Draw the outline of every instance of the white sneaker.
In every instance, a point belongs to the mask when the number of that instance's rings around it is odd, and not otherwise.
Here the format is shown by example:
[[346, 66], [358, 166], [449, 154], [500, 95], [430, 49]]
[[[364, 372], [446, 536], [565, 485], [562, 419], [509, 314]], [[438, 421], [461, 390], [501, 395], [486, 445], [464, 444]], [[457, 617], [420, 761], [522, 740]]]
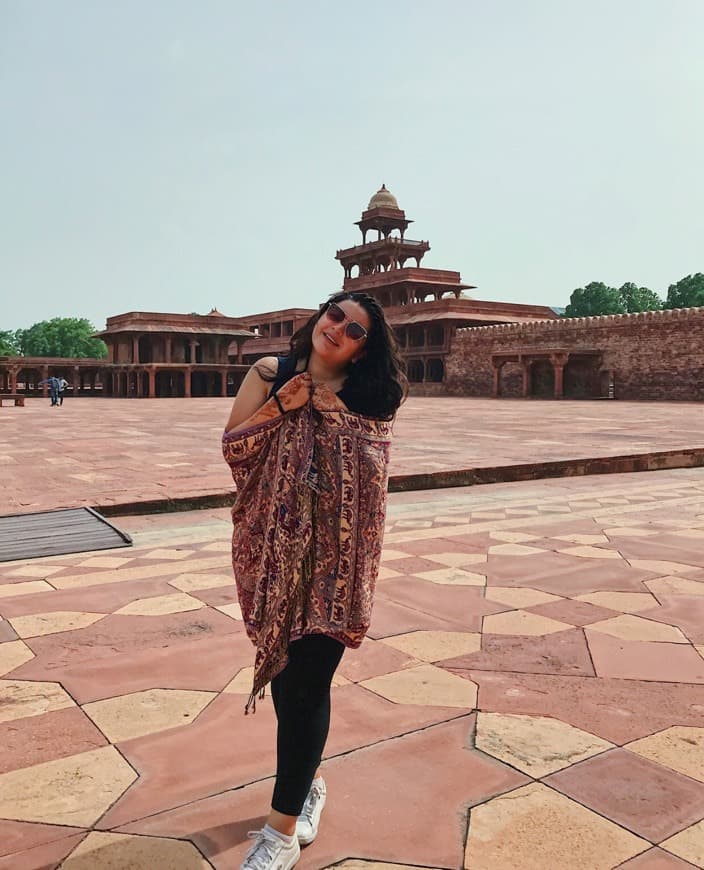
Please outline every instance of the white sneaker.
[[262, 830], [249, 832], [247, 837], [255, 839], [255, 843], [246, 854], [239, 870], [290, 870], [297, 864], [300, 857], [300, 846], [295, 836], [289, 846], [279, 837], [262, 828]]
[[323, 778], [317, 778], [312, 783], [302, 811], [297, 820], [296, 827], [296, 833], [298, 841], [301, 845], [307, 845], [313, 842], [317, 835], [320, 819], [326, 800], [326, 787]]

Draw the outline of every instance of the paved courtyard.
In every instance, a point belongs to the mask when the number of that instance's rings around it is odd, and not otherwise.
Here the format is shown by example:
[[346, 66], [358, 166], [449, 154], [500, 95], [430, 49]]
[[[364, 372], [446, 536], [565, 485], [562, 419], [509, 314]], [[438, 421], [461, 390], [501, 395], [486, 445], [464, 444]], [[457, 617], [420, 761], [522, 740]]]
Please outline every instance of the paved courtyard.
[[[0, 480], [6, 495], [3, 514], [84, 505], [107, 506], [158, 499], [185, 499], [228, 491], [232, 482], [217, 445], [232, 401], [227, 399], [147, 400], [68, 399], [61, 408], [51, 408], [48, 399], [30, 399], [24, 408], [0, 407]], [[451, 398], [410, 398], [398, 413], [391, 474], [415, 474], [571, 459], [616, 456], [677, 449], [704, 448], [704, 403], [564, 402]]]
[[[333, 691], [333, 723], [324, 766], [329, 798], [318, 840], [302, 852], [301, 870], [334, 866], [347, 870], [453, 868], [476, 870], [679, 870], [704, 866], [704, 469], [576, 478], [392, 495], [371, 635], [359, 651], [345, 653]], [[247, 847], [246, 832], [261, 826], [272, 788], [274, 723], [270, 699], [260, 704], [255, 716], [242, 716], [251, 677], [252, 649], [244, 634], [230, 571], [227, 510], [123, 518], [118, 524], [134, 535], [135, 548], [0, 564], [0, 870], [120, 870], [233, 870]], [[154, 405], [121, 405], [119, 427], [108, 404], [87, 402], [11, 416], [42, 427], [25, 431], [25, 466], [101, 450], [93, 472], [153, 479], [158, 453], [182, 452], [197, 470], [203, 454], [191, 455], [199, 437], [212, 446], [225, 405], [207, 401], [180, 404], [160, 437]], [[513, 405], [467, 404], [462, 460], [474, 456], [479, 432], [508, 436]], [[568, 436], [542, 417], [571, 412], [567, 405], [523, 404], [522, 438], [567, 442]], [[620, 405], [583, 404], [578, 415], [603, 414], [598, 424], [622, 439], [638, 437]], [[410, 402], [400, 426], [401, 462], [419, 425]], [[665, 407], [633, 406], [631, 410], [667, 436]], [[672, 429], [681, 438], [697, 410], [683, 408]], [[436, 418], [434, 444], [440, 447], [451, 427]], [[572, 409], [572, 432], [587, 426]], [[497, 437], [506, 458], [517, 446]]]

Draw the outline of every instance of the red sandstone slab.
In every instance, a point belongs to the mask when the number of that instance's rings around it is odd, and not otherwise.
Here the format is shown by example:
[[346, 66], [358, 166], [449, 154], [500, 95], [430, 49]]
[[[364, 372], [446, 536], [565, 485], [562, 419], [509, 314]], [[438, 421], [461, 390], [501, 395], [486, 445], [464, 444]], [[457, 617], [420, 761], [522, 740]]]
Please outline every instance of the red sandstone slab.
[[[111, 828], [160, 811], [230, 789], [273, 774], [275, 767], [275, 719], [270, 699], [257, 704], [257, 714], [244, 717], [245, 696], [225, 694], [214, 700], [195, 722], [186, 727], [121, 743], [118, 748], [141, 776], [99, 822], [100, 829]], [[334, 690], [330, 738], [326, 750], [327, 755], [342, 753], [456, 717], [458, 709], [395, 704], [351, 684]]]
[[[125, 605], [139, 599], [174, 593], [176, 590], [163, 579], [155, 579], [97, 585], [84, 588], [43, 592], [0, 599], [0, 612], [6, 619], [25, 615], [65, 610], [72, 611], [102, 613], [111, 613]], [[71, 569], [72, 577], [77, 570]]]
[[481, 618], [485, 615], [503, 612], [512, 609], [508, 606], [490, 601], [484, 597], [484, 587], [443, 585], [411, 577], [390, 579], [378, 590], [377, 599], [391, 600], [406, 607], [450, 621], [459, 621], [464, 630], [476, 632], [481, 630]]
[[[492, 540], [488, 533], [473, 534], [469, 532], [465, 535], [448, 538], [436, 538], [422, 539], [415, 541], [406, 541], [389, 544], [389, 548], [402, 551], [416, 557], [427, 557], [432, 559], [432, 554], [445, 553], [465, 553], [469, 554], [484, 553], [490, 545], [497, 542]], [[432, 567], [423, 570], [432, 570], [438, 566], [435, 562]], [[389, 567], [394, 567], [391, 562], [384, 562]], [[415, 573], [406, 570], [402, 573]], [[433, 510], [437, 511], [435, 505]]]
[[574, 629], [540, 637], [523, 637], [486, 634], [482, 636], [482, 649], [475, 653], [444, 660], [440, 666], [454, 671], [472, 669], [526, 673], [544, 673], [566, 675], [595, 676], [583, 631]]
[[79, 834], [59, 839], [32, 847], [28, 849], [10, 854], [0, 859], [0, 870], [56, 870], [64, 859], [68, 856], [85, 837], [87, 833], [83, 831]]
[[397, 603], [384, 598], [378, 589], [374, 605], [371, 624], [368, 636], [374, 639], [379, 639], [409, 632], [423, 630], [460, 631], [465, 631], [469, 630], [466, 623], [457, 619], [449, 620], [440, 618]]
[[414, 659], [400, 651], [367, 637], [360, 648], [353, 650], [346, 650], [337, 672], [352, 682], [357, 682], [400, 670], [413, 664]]
[[[4, 857], [19, 852], [25, 852], [45, 844], [62, 840], [70, 836], [73, 838], [80, 829], [72, 827], [5, 820], [0, 820], [0, 856]], [[26, 867], [18, 861], [15, 868]]]
[[[328, 794], [324, 821], [314, 845], [305, 849], [299, 866], [302, 870], [319, 870], [346, 858], [354, 858], [448, 868], [462, 867], [467, 807], [526, 783], [527, 778], [465, 746], [472, 717], [464, 717], [454, 722], [434, 726], [333, 759], [324, 765]], [[235, 868], [249, 844], [243, 842], [248, 825], [256, 824], [269, 806], [272, 783], [266, 781], [208, 801], [203, 801], [129, 825], [125, 830], [152, 835], [190, 837], [218, 868]]]
[[577, 626], [582, 626], [617, 616], [621, 613], [583, 601], [566, 599], [561, 601], [554, 601], [526, 608], [530, 612]]
[[554, 717], [617, 744], [623, 744], [669, 727], [673, 724], [701, 727], [704, 715], [704, 686], [601, 678], [568, 677], [549, 675], [501, 673], [473, 670], [467, 674], [479, 687], [478, 709], [487, 712], [513, 713]]
[[[226, 585], [214, 587], [209, 589], [189, 590], [188, 594], [196, 598], [213, 607], [217, 607], [235, 603], [239, 603], [234, 579]], [[172, 591], [176, 591], [173, 587], [169, 587]]]
[[698, 870], [695, 866], [681, 859], [670, 853], [658, 848], [653, 848], [620, 865], [618, 870]]
[[13, 672], [13, 679], [59, 680], [64, 687], [81, 704], [151, 688], [218, 691], [225, 687], [240, 669], [251, 666], [254, 661], [254, 647], [244, 634], [240, 633], [194, 640], [171, 644], [163, 648], [152, 648], [133, 653], [120, 653], [96, 661], [85, 660], [56, 667], [41, 657], [32, 660]]
[[[637, 559], [669, 561], [704, 568], [704, 550], [701, 539], [691, 540], [665, 533], [656, 536], [643, 538], [632, 538], [619, 541], [619, 549], [626, 559]], [[689, 572], [685, 572], [683, 576], [687, 576]]]
[[567, 769], [551, 775], [544, 780], [549, 785], [618, 824], [653, 842], [659, 842], [704, 818], [704, 784], [696, 781], [626, 750], [615, 749], [596, 757], [576, 764]]
[[597, 631], [586, 629], [587, 640], [597, 675], [602, 677], [697, 684], [704, 684], [704, 660], [691, 645], [680, 643], [647, 642], [641, 641], [625, 641]]
[[17, 635], [10, 624], [6, 620], [0, 619], [0, 643], [8, 641], [11, 641], [19, 639]]
[[692, 642], [697, 644], [704, 643], [704, 596], [682, 595], [670, 595], [658, 594], [662, 607], [642, 612], [639, 615], [661, 622], [677, 626]]
[[[391, 569], [401, 574], [411, 575], [429, 571], [436, 570], [440, 567], [437, 562], [418, 556], [411, 556], [406, 558], [396, 559], [384, 562], [384, 567]], [[442, 552], [444, 551], [436, 549], [432, 552]], [[399, 547], [402, 551], [404, 545], [399, 544]]]
[[652, 572], [638, 570], [619, 560], [605, 559], [586, 559], [553, 552], [547, 552], [526, 557], [514, 557], [489, 554], [488, 564], [481, 567], [487, 578], [487, 585], [528, 587], [563, 596], [575, 596], [597, 591], [625, 591], [648, 592], [642, 581], [657, 576]]
[[81, 709], [74, 707], [0, 723], [0, 773], [3, 773], [91, 750], [107, 745], [108, 741]]
[[26, 639], [27, 644], [49, 667], [63, 667], [84, 661], [110, 657], [118, 653], [134, 652], [146, 649], [159, 649], [174, 643], [211, 637], [234, 634], [243, 631], [242, 624], [219, 612], [204, 608], [200, 610], [155, 617], [120, 615], [111, 615], [86, 628]]

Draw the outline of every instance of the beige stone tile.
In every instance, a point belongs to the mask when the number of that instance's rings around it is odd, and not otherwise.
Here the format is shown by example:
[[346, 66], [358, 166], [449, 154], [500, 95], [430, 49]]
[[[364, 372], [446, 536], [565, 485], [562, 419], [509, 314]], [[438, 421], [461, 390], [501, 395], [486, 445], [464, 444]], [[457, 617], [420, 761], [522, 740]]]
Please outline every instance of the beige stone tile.
[[99, 749], [43, 763], [0, 775], [0, 817], [22, 821], [83, 827], [88, 827], [95, 823], [138, 776], [113, 745]]
[[606, 536], [629, 537], [644, 537], [651, 536], [657, 533], [657, 530], [648, 528], [627, 526], [616, 526], [603, 529]]
[[206, 870], [212, 866], [205, 860], [192, 843], [186, 841], [156, 837], [92, 831], [78, 846], [61, 865], [62, 870], [124, 870], [190, 870]]
[[63, 589], [76, 588], [84, 588], [97, 585], [146, 579], [154, 579], [172, 574], [177, 570], [181, 572], [189, 571], [198, 572], [216, 568], [230, 568], [230, 560], [225, 554], [205, 558], [189, 560], [178, 564], [177, 569], [173, 562], [169, 561], [164, 564], [156, 563], [152, 565], [129, 567], [77, 575], [68, 575], [56, 578], [51, 582], [55, 587]]
[[477, 696], [477, 687], [474, 683], [436, 667], [426, 664], [362, 681], [360, 685], [396, 703], [466, 708], [475, 709]]
[[482, 633], [487, 634], [496, 634], [526, 636], [542, 636], [573, 628], [573, 626], [550, 618], [520, 610], [515, 610], [510, 612], [485, 616], [483, 620]]
[[12, 618], [8, 620], [19, 637], [28, 638], [84, 628], [100, 620], [105, 618], [106, 614], [80, 612], [74, 611], [56, 611]]
[[5, 642], [0, 644], [0, 676], [3, 676], [35, 657], [33, 651], [21, 640]]
[[660, 575], [675, 575], [691, 571], [697, 571], [702, 570], [696, 566], [668, 561], [656, 560], [650, 560], [628, 559], [629, 564], [634, 568], [640, 570], [651, 571]]
[[430, 561], [434, 561], [449, 567], [458, 567], [471, 564], [481, 564], [487, 562], [487, 555], [483, 553], [467, 553], [452, 552], [448, 553], [442, 553], [423, 556]]
[[508, 543], [489, 546], [488, 553], [492, 555], [513, 556], [529, 556], [545, 552], [545, 550], [520, 544]]
[[704, 820], [703, 820], [661, 843], [660, 847], [685, 860], [697, 867], [704, 867]]
[[33, 594], [43, 592], [54, 591], [54, 587], [42, 579], [37, 581], [31, 581], [0, 585], [0, 598], [8, 598], [28, 594]]
[[64, 570], [64, 566], [49, 566], [34, 563], [36, 564], [31, 564], [23, 565], [7, 573], [6, 576], [11, 577], [31, 577], [43, 579], [61, 571]]
[[642, 641], [680, 643], [690, 643], [678, 628], [667, 624], [656, 622], [633, 615], [627, 614], [587, 625], [584, 629], [601, 632], [628, 641]]
[[684, 529], [671, 533], [675, 537], [680, 537], [688, 539], [700, 539], [704, 538], [704, 529], [693, 528], [691, 529]]
[[575, 596], [575, 600], [584, 601], [595, 605], [625, 613], [632, 613], [657, 607], [659, 603], [653, 596], [647, 593], [617, 592], [610, 592], [602, 591]]
[[489, 600], [519, 608], [525, 608], [554, 601], [561, 600], [560, 596], [555, 595], [530, 588], [516, 587], [507, 587], [487, 586], [485, 593], [485, 598]]
[[471, 809], [464, 865], [472, 870], [501, 870], [511, 868], [529, 870], [607, 870], [647, 849], [650, 844], [542, 784], [532, 783]]
[[254, 667], [247, 667], [240, 670], [231, 681], [222, 691], [228, 693], [249, 695], [252, 691], [254, 675]]
[[217, 606], [215, 609], [236, 620], [242, 621], [243, 618], [240, 605], [237, 603], [232, 603], [230, 604]]
[[697, 581], [683, 577], [673, 576], [667, 576], [645, 581], [645, 586], [655, 595], [665, 594], [704, 595], [704, 582]]
[[100, 556], [96, 556], [79, 563], [79, 567], [86, 568], [119, 568], [127, 564], [132, 561], [134, 557], [126, 558], [120, 557]]
[[125, 615], [159, 616], [196, 610], [206, 606], [205, 603], [194, 597], [182, 592], [136, 600], [115, 611], [116, 614]]
[[402, 651], [415, 658], [427, 662], [433, 662], [478, 652], [481, 647], [481, 634], [477, 633], [422, 630], [385, 638], [383, 643]]
[[582, 558], [600, 559], [609, 560], [620, 560], [622, 557], [618, 551], [589, 546], [577, 546], [558, 550], [558, 552], [571, 556]]
[[694, 647], [704, 660], [704, 645], [695, 645]]
[[441, 569], [417, 573], [412, 576], [434, 583], [444, 585], [477, 586], [483, 586], [486, 582], [486, 577], [480, 573], [471, 572], [458, 568], [449, 567]]
[[378, 580], [382, 580], [391, 579], [395, 577], [404, 576], [399, 572], [394, 570], [384, 566], [385, 565], [381, 565], [378, 571], [377, 578]]
[[225, 540], [221, 541], [216, 541], [208, 544], [201, 548], [204, 551], [210, 551], [231, 553], [232, 549], [232, 544], [230, 540]]
[[159, 548], [147, 553], [141, 554], [141, 558], [148, 559], [153, 559], [161, 561], [167, 560], [172, 560], [177, 561], [186, 559], [194, 553], [193, 550], [170, 548]]
[[533, 778], [540, 778], [611, 748], [612, 744], [578, 728], [556, 719], [547, 717], [479, 712], [477, 721], [476, 748], [520, 770]]
[[491, 539], [509, 543], [519, 544], [538, 539], [541, 535], [529, 534], [523, 532], [503, 531], [498, 530], [490, 532], [490, 537]]
[[393, 561], [399, 559], [408, 558], [408, 553], [397, 550], [384, 547], [382, 550], [381, 558], [381, 562]]
[[12, 721], [70, 707], [77, 706], [73, 700], [58, 683], [50, 682], [3, 679], [0, 683], [0, 721]]
[[470, 520], [468, 515], [461, 515], [438, 515], [433, 518], [436, 523], [441, 523], [457, 525], [470, 525]]
[[609, 544], [610, 542], [606, 535], [600, 534], [570, 534], [566, 535], [554, 536], [555, 540], [560, 540], [587, 546], [602, 544]]
[[673, 726], [663, 731], [627, 744], [625, 748], [660, 764], [668, 767], [694, 779], [704, 782], [704, 728], [677, 726]]
[[234, 575], [218, 574], [205, 574], [181, 574], [174, 578], [168, 581], [168, 584], [184, 592], [197, 591], [203, 589], [219, 588], [225, 586], [235, 586]]
[[471, 513], [471, 517], [472, 521], [481, 520], [500, 520], [505, 519], [505, 515], [503, 511], [476, 511]]
[[211, 692], [162, 689], [151, 689], [82, 705], [82, 709], [111, 742], [115, 743], [180, 726], [190, 724], [217, 694]]

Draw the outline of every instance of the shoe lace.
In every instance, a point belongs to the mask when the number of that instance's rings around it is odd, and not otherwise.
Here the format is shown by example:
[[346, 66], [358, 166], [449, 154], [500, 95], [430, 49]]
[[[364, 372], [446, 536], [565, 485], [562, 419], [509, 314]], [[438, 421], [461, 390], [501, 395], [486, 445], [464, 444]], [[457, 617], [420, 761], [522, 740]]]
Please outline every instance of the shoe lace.
[[315, 782], [311, 787], [303, 808], [301, 815], [307, 822], [312, 823], [313, 817], [318, 800], [322, 797], [322, 790]]
[[242, 870], [269, 870], [271, 863], [276, 856], [281, 846], [281, 841], [277, 838], [272, 837], [266, 834], [262, 829], [258, 831], [251, 831], [247, 833], [248, 838], [257, 840], [246, 855]]

